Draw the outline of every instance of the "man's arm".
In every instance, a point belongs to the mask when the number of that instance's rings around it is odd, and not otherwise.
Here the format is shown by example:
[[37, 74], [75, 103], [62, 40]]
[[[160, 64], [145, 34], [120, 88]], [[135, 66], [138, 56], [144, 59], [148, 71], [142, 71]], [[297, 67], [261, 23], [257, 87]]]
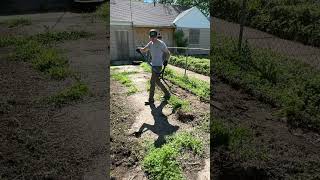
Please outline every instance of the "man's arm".
[[149, 49], [150, 41], [145, 47], [141, 48], [140, 49], [141, 52], [144, 53], [150, 50]]

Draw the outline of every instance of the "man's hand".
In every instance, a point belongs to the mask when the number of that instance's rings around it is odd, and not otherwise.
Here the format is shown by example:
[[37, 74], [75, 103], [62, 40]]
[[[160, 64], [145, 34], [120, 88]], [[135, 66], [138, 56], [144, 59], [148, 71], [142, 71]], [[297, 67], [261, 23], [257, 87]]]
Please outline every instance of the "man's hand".
[[168, 60], [165, 60], [163, 64], [165, 66], [167, 66], [168, 62]]
[[137, 48], [136, 51], [137, 53], [141, 54], [141, 52], [140, 48]]

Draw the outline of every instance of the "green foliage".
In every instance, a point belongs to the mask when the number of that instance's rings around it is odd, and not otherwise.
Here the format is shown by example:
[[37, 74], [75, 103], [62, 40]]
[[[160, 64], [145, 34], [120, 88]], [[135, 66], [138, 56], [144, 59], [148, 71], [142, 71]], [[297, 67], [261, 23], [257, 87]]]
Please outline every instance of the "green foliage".
[[257, 152], [254, 148], [252, 144], [253, 136], [252, 132], [248, 129], [243, 127], [231, 126], [224, 123], [220, 120], [213, 119], [213, 121], [211, 121], [211, 129], [210, 136], [212, 148], [216, 148], [222, 146], [233, 153], [238, 157], [248, 160], [248, 158], [253, 159], [258, 159], [265, 158], [265, 154], [261, 152]]
[[97, 11], [95, 13], [96, 16], [106, 21], [109, 21], [110, 9], [109, 3], [107, 2], [108, 3], [104, 3], [99, 7], [98, 7]]
[[[184, 37], [184, 32], [182, 30], [178, 30], [174, 32], [174, 39], [176, 43], [177, 47], [187, 47], [188, 45], [188, 39]], [[183, 49], [177, 49], [178, 53], [183, 53], [186, 51]]]
[[130, 74], [137, 73], [134, 71], [130, 71], [132, 72], [113, 72], [111, 73], [111, 77], [127, 87], [128, 87], [127, 95], [131, 95], [135, 93], [139, 91], [138, 90], [137, 88], [129, 77]]
[[203, 14], [206, 14], [204, 15], [208, 16], [210, 11], [209, 9], [209, 5], [210, 1], [206, 0], [196, 0], [198, 1], [190, 0], [176, 0], [175, 3], [176, 4], [183, 6], [188, 7], [190, 8], [195, 6], [201, 10]]
[[43, 44], [47, 44], [55, 42], [60, 42], [70, 40], [75, 40], [83, 38], [87, 38], [93, 36], [93, 34], [89, 32], [83, 31], [66, 31], [56, 32], [46, 31], [48, 32], [38, 34], [30, 37], [28, 38]]
[[178, 157], [178, 152], [175, 148], [168, 145], [164, 145], [162, 148], [158, 149], [159, 148], [150, 151], [148, 155], [144, 158], [143, 163], [144, 168], [147, 173], [148, 174], [150, 179], [159, 180], [169, 179], [176, 180], [182, 180], [183, 178], [182, 174], [182, 170], [177, 161], [176, 160], [177, 155]]
[[168, 103], [172, 106], [173, 110], [174, 113], [176, 110], [180, 108], [181, 109], [186, 112], [187, 111], [191, 110], [189, 108], [190, 104], [189, 101], [185, 100], [183, 100], [179, 98], [176, 96], [172, 95], [169, 100]]
[[[319, 117], [320, 113], [319, 108], [319, 97], [317, 93], [319, 93], [317, 84], [320, 84], [319, 72], [298, 60], [279, 55], [268, 50], [254, 49], [248, 46], [245, 46], [240, 54], [237, 51], [237, 42], [222, 36], [219, 40], [224, 41], [220, 46], [215, 46], [213, 42], [212, 51], [212, 65], [217, 75], [233, 86], [242, 88], [266, 102], [281, 107], [288, 118], [288, 122], [296, 126], [305, 127], [317, 130], [320, 130], [320, 124]], [[216, 38], [215, 33], [212, 37]]]
[[68, 31], [56, 32], [51, 32], [47, 31], [49, 32], [42, 33], [27, 37], [13, 37], [15, 36], [0, 37], [0, 47], [11, 46], [15, 46], [15, 51], [8, 56], [10, 60], [31, 62], [34, 68], [49, 75], [53, 79], [59, 80], [64, 79], [72, 73], [68, 68], [68, 61], [63, 57], [54, 49], [50, 47], [50, 43], [63, 41], [68, 40], [74, 40], [82, 38], [86, 38], [92, 36], [93, 34], [88, 32], [82, 31], [74, 31], [66, 32]]
[[176, 148], [176, 149], [180, 149], [180, 152], [182, 152], [182, 150], [192, 151], [194, 153], [198, 155], [201, 155], [203, 152], [203, 144], [200, 139], [195, 138], [191, 133], [186, 132], [182, 132], [177, 134], [176, 134], [167, 138], [168, 142], [168, 144]]
[[51, 103], [52, 103], [57, 106], [61, 106], [69, 102], [76, 101], [81, 99], [88, 94], [88, 87], [84, 84], [79, 82], [69, 88], [64, 90], [61, 92], [55, 95], [48, 98], [48, 102]]
[[[164, 77], [168, 80], [182, 88], [198, 96], [204, 100], [209, 100], [210, 90], [210, 84], [204, 81], [194, 78], [190, 78], [176, 72], [168, 67], [167, 66], [165, 73], [164, 72]], [[151, 72], [151, 68], [147, 63], [143, 63], [139, 66], [141, 67], [147, 72]]]
[[[249, 0], [247, 4], [247, 16], [246, 25], [265, 31], [286, 39], [298, 41], [310, 45], [320, 47], [320, 6], [315, 0], [296, 0], [292, 1], [286, 0], [273, 0], [269, 1], [261, 0]], [[241, 8], [241, 1], [233, 0], [214, 0], [211, 5], [212, 5], [211, 15], [217, 17], [228, 20], [228, 21], [239, 22], [240, 18], [239, 16]]]
[[[210, 59], [202, 58], [197, 58], [190, 56], [188, 56], [187, 62], [188, 64], [187, 69], [194, 72], [208, 76], [210, 75]], [[184, 56], [171, 56], [170, 59], [169, 63], [173, 65], [178, 67], [185, 68], [185, 62], [186, 57]]]
[[0, 22], [0, 25], [3, 24], [10, 28], [16, 27], [18, 26], [22, 26], [31, 25], [32, 23], [30, 19], [24, 18], [14, 18], [16, 19], [12, 19], [6, 20], [2, 22]]
[[151, 147], [147, 154], [143, 160], [143, 165], [144, 169], [149, 176], [150, 179], [163, 180], [165, 179], [180, 180], [184, 179], [182, 174], [182, 170], [179, 164], [176, 159], [184, 153], [189, 151], [199, 155], [203, 154], [203, 146], [202, 142], [191, 134], [186, 132], [182, 133], [176, 134], [172, 136], [167, 138], [168, 143], [164, 145], [160, 148]]

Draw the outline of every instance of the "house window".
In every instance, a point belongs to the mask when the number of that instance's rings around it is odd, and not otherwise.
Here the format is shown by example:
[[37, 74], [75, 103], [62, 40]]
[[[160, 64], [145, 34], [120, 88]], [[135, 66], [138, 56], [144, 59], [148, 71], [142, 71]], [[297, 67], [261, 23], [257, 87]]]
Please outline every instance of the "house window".
[[201, 29], [190, 29], [189, 32], [189, 44], [199, 44], [200, 30]]

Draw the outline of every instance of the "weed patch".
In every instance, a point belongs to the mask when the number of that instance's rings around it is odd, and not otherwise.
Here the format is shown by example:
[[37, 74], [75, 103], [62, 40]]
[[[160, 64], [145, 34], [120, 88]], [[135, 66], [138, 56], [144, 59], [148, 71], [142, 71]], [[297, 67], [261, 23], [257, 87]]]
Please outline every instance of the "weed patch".
[[[251, 48], [247, 43], [239, 54], [237, 50], [237, 45], [234, 40], [224, 37], [220, 37], [219, 41], [224, 42], [220, 45], [216, 45], [212, 46], [212, 65], [216, 74], [221, 78], [233, 86], [243, 88], [263, 101], [282, 108], [283, 114], [287, 116], [289, 123], [294, 126], [304, 127], [318, 131], [320, 130], [320, 98], [319, 94], [320, 90], [318, 84], [320, 84], [320, 74], [318, 71], [296, 59], [289, 58], [275, 53], [268, 50]], [[216, 34], [212, 33], [212, 38], [216, 40]]]
[[189, 151], [199, 155], [201, 155], [203, 151], [203, 145], [200, 140], [195, 138], [192, 134], [188, 133], [179, 133], [167, 138], [168, 143], [164, 145], [160, 148], [151, 147], [147, 153], [147, 154], [143, 160], [143, 165], [144, 169], [149, 176], [150, 179], [162, 180], [165, 179], [179, 180], [184, 179], [181, 166], [178, 162], [177, 159], [180, 155], [181, 157], [183, 152]]
[[171, 111], [176, 112], [176, 110], [180, 109], [185, 112], [190, 111], [190, 105], [189, 101], [180, 99], [179, 97], [172, 95], [169, 100], [168, 103], [172, 106], [173, 110]]
[[128, 95], [134, 94], [134, 93], [138, 92], [138, 90], [136, 86], [134, 85], [132, 81], [129, 77], [130, 74], [136, 73], [138, 72], [132, 71], [130, 72], [112, 72], [111, 75], [112, 78], [118, 81], [122, 84], [129, 88], [127, 92]]
[[0, 22], [0, 24], [3, 24], [10, 28], [16, 27], [19, 26], [24, 26], [31, 25], [32, 23], [30, 19], [24, 18], [14, 18], [16, 19], [11, 19]]
[[81, 100], [84, 96], [88, 95], [89, 90], [88, 89], [87, 85], [79, 82], [69, 88], [68, 88], [57, 94], [48, 98], [48, 103], [51, 103], [55, 105], [56, 106], [61, 106], [70, 102], [75, 101]]

